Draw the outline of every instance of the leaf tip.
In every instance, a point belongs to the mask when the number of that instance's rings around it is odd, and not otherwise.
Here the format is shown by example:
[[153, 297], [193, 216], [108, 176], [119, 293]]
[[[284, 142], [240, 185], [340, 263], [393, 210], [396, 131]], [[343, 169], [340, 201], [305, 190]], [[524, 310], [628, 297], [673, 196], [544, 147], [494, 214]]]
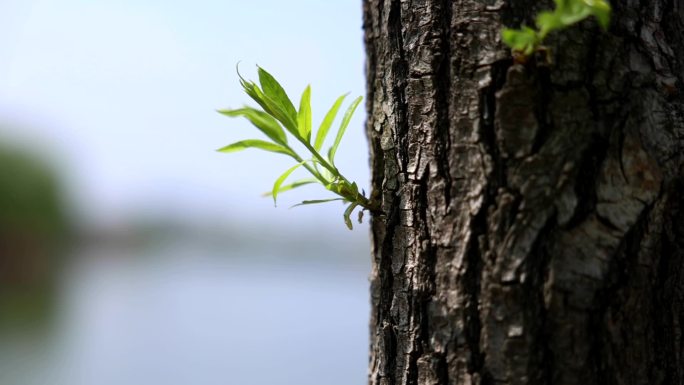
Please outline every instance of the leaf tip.
[[241, 60], [240, 60], [238, 61], [237, 61], [235, 66], [236, 72], [238, 76], [241, 81], [246, 83], [247, 81], [241, 74], [239, 70], [239, 66], [241, 62]]

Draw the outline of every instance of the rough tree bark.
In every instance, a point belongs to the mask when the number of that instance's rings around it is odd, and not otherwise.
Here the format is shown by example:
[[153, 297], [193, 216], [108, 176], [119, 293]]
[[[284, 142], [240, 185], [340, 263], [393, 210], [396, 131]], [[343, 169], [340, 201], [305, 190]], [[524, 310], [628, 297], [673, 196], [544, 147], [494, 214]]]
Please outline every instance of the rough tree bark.
[[367, 53], [368, 123], [374, 191], [380, 196], [383, 213], [372, 218], [373, 253], [370, 385], [415, 384], [684, 384], [684, 295], [684, 0], [611, 0], [614, 10], [610, 32], [602, 33], [592, 19], [550, 37], [552, 63], [514, 64], [498, 36], [502, 27], [530, 24], [538, 10], [552, 8], [551, 1], [517, 0], [364, 0], [364, 24]]

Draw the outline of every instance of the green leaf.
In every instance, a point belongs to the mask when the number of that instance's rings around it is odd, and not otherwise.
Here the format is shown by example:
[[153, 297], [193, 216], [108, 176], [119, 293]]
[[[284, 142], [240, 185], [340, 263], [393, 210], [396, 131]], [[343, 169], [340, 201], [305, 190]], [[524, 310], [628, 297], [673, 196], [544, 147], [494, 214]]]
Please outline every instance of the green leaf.
[[298, 204], [296, 204], [290, 207], [291, 208], [292, 208], [305, 205], [316, 204], [324, 203], [333, 201], [337, 201], [344, 200], [343, 198], [332, 198], [330, 199], [309, 200], [305, 200]]
[[282, 128], [275, 118], [264, 112], [248, 107], [243, 107], [245, 108], [230, 110], [218, 110], [219, 113], [231, 117], [237, 117], [242, 116], [249, 120], [250, 122], [275, 142], [283, 145], [287, 145], [287, 138]]
[[583, 20], [591, 15], [591, 10], [582, 3], [573, 6], [568, 12], [559, 13], [559, 17], [564, 26], [565, 27], [569, 26]]
[[532, 54], [538, 43], [537, 34], [535, 30], [527, 26], [523, 26], [520, 30], [504, 28], [502, 32], [502, 39], [505, 44], [509, 46], [512, 50], [524, 53], [526, 55]]
[[[307, 86], [300, 99], [299, 109], [295, 109], [283, 88], [267, 71], [259, 67], [259, 84], [245, 79], [238, 73], [243, 89], [263, 110], [247, 107], [236, 109], [218, 110], [222, 114], [233, 117], [241, 116], [246, 118], [269, 138], [274, 142], [254, 139], [244, 140], [218, 150], [224, 152], [232, 152], [251, 147], [289, 155], [296, 159], [299, 163], [288, 169], [277, 178], [270, 193], [264, 194], [272, 196], [276, 205], [278, 194], [305, 185], [318, 182], [338, 196], [333, 199], [306, 200], [295, 206], [314, 204], [336, 201], [342, 201], [349, 204], [345, 211], [344, 219], [348, 227], [352, 229], [350, 217], [356, 207], [365, 206], [368, 201], [360, 195], [357, 184], [350, 182], [339, 173], [333, 162], [338, 148], [354, 113], [361, 101], [361, 96], [352, 101], [341, 120], [336, 137], [328, 152], [330, 163], [320, 156], [320, 151], [343, 103], [347, 95], [338, 97], [319, 126], [315, 140], [312, 140], [311, 86]], [[300, 156], [288, 145], [286, 131], [296, 137], [313, 154], [313, 159], [302, 161]], [[290, 175], [303, 165], [315, 178], [304, 179], [285, 184]]]
[[312, 117], [310, 100], [311, 96], [311, 88], [309, 84], [306, 88], [302, 94], [298, 114], [298, 128], [300, 136], [306, 139], [307, 142], [310, 142], [312, 126]]
[[271, 193], [273, 197], [274, 205], [277, 206], [276, 200], [278, 192], [281, 190], [281, 187], [284, 182], [289, 176], [289, 175], [309, 160], [303, 161], [290, 168], [283, 173], [275, 182]]
[[604, 30], [608, 29], [610, 22], [611, 7], [608, 0], [553, 0], [557, 7], [552, 11], [547, 11], [539, 13], [535, 20], [539, 32], [524, 26], [520, 30], [512, 29], [503, 29], [502, 34], [503, 42], [515, 51], [520, 52], [527, 56], [533, 53], [539, 46], [547, 35], [551, 32], [566, 28], [585, 19], [590, 16], [595, 16], [599, 24]]
[[354, 199], [358, 199], [359, 195], [358, 186], [356, 182], [354, 182], [351, 184], [351, 188], [354, 198]]
[[223, 153], [230, 153], [240, 151], [249, 148], [255, 148], [267, 151], [289, 155], [291, 156], [292, 152], [286, 148], [280, 145], [262, 140], [254, 139], [240, 141], [229, 145], [216, 150]]
[[599, 24], [604, 30], [607, 30], [610, 24], [610, 20], [611, 8], [610, 4], [604, 0], [583, 0], [591, 9], [592, 14], [596, 17]]
[[283, 109], [283, 108], [266, 95], [255, 85], [253, 89], [259, 104], [263, 107], [266, 112], [282, 123], [285, 128], [296, 138], [300, 138], [300, 136], [297, 128], [296, 115], [294, 119], [287, 113]]
[[536, 24], [540, 31], [540, 38], [542, 39], [549, 33], [555, 30], [565, 27], [559, 16], [558, 12], [553, 12], [545, 11], [538, 14], [536, 18]]
[[324, 179], [327, 181], [332, 181], [334, 178], [334, 176], [327, 168], [323, 167], [321, 168], [320, 168], [319, 172], [323, 179]]
[[318, 152], [322, 147], [324, 142], [330, 128], [336, 116], [341, 105], [348, 94], [344, 94], [337, 99], [324, 118], [317, 132], [316, 138], [315, 140], [314, 147]]
[[[290, 184], [281, 186], [278, 191], [278, 193], [280, 193], [288, 191], [299, 187], [302, 186], [319, 182], [318, 180], [314, 178], [309, 178], [311, 179], [304, 179], [296, 181]], [[263, 196], [272, 196], [272, 191], [270, 191], [265, 193], [264, 192]]]
[[353, 230], [353, 226], [350, 217], [353, 211], [358, 205], [357, 203], [351, 203], [347, 208], [344, 213], [343, 216], [345, 223], [349, 230]]
[[264, 111], [282, 123], [285, 128], [296, 137], [300, 137], [297, 129], [296, 112], [289, 114], [282, 105], [276, 102], [262, 91], [256, 83], [244, 79], [238, 71], [238, 75], [240, 79], [240, 83], [247, 94], [262, 107]]
[[240, 83], [246, 93], [266, 111], [268, 111], [268, 107], [263, 99], [263, 94], [255, 83], [251, 81], [245, 80], [242, 76], [238, 70], [238, 75], [240, 79]]
[[259, 81], [264, 94], [287, 116], [287, 118], [295, 122], [297, 121], [297, 112], [293, 104], [285, 91], [273, 76], [261, 67], [258, 67], [258, 71]]
[[349, 123], [357, 107], [363, 98], [360, 96], [351, 103], [351, 104], [345, 113], [342, 120], [341, 124], [334, 142], [328, 153], [329, 161], [334, 164], [334, 158], [342, 138]]
[[334, 182], [335, 183], [330, 183], [324, 186], [326, 189], [334, 193], [338, 194], [342, 194], [342, 190], [343, 184]]

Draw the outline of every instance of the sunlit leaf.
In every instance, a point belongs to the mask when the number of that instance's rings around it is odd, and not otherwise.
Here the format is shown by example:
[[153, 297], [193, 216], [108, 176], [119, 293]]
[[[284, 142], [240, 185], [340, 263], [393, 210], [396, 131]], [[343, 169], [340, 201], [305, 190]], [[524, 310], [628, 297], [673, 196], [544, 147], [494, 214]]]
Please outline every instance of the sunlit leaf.
[[353, 226], [352, 223], [351, 218], [350, 218], [353, 211], [358, 205], [357, 203], [351, 203], [347, 208], [344, 213], [343, 216], [345, 223], [349, 230], [353, 230]]
[[[559, 16], [558, 12], [552, 12], [546, 11], [538, 14], [536, 18], [536, 24], [540, 31], [540, 38], [544, 38], [547, 34], [553, 31], [565, 27]], [[531, 41], [534, 43], [534, 40]]]
[[268, 111], [268, 107], [264, 100], [263, 101], [262, 93], [254, 82], [248, 81], [240, 77], [240, 83], [246, 93], [266, 111]]
[[524, 26], [520, 29], [504, 29], [502, 32], [503, 41], [515, 51], [530, 55], [539, 47], [543, 40], [549, 33], [566, 28], [583, 20], [591, 16], [596, 17], [598, 23], [604, 30], [608, 28], [610, 23], [611, 6], [607, 0], [554, 0], [556, 7], [553, 11], [545, 11], [538, 14], [535, 20], [539, 32]]
[[330, 191], [335, 193], [337, 194], [341, 194], [342, 192], [342, 186], [344, 186], [340, 183], [330, 183], [324, 186], [324, 187]]
[[301, 97], [299, 110], [298, 113], [298, 127], [299, 133], [301, 137], [306, 138], [306, 142], [310, 142], [312, 126], [312, 117], [310, 100], [311, 96], [311, 87], [307, 86], [303, 93]]
[[287, 138], [282, 128], [275, 118], [264, 112], [248, 107], [243, 107], [245, 108], [230, 110], [218, 110], [219, 113], [231, 117], [235, 117], [242, 116], [249, 120], [250, 122], [275, 142], [285, 145], [287, 144]]
[[356, 182], [353, 182], [351, 185], [352, 192], [355, 198], [358, 198], [359, 195], [358, 186]]
[[559, 17], [564, 26], [569, 26], [578, 22], [586, 18], [591, 15], [591, 9], [583, 4], [574, 7], [568, 12], [560, 13]]
[[334, 177], [332, 173], [327, 169], [325, 168], [321, 168], [320, 171], [321, 176], [327, 181], [332, 181]]
[[295, 122], [297, 119], [297, 111], [283, 88], [273, 76], [261, 67], [258, 67], [258, 71], [259, 81], [264, 94], [286, 114], [288, 118]]
[[263, 99], [263, 93], [260, 91], [258, 86], [254, 82], [247, 80], [243, 77], [239, 71], [239, 62], [236, 66], [236, 71], [239, 78], [240, 83], [246, 93], [266, 111], [268, 111], [267, 106]]
[[231, 144], [216, 150], [223, 153], [228, 153], [237, 152], [246, 149], [251, 148], [255, 148], [267, 151], [289, 155], [292, 155], [291, 151], [281, 145], [261, 140], [255, 139], [248, 139]]
[[334, 158], [342, 138], [349, 123], [357, 107], [363, 98], [360, 96], [351, 103], [351, 104], [345, 113], [342, 120], [341, 124], [334, 142], [328, 153], [328, 156], [331, 163], [334, 163]]
[[[319, 182], [318, 180], [314, 178], [309, 178], [311, 179], [305, 179], [299, 180], [287, 185], [283, 185], [279, 188], [278, 193], [280, 193], [288, 191], [302, 186]], [[272, 191], [270, 191], [265, 193], [264, 192], [263, 196], [272, 196]]]
[[296, 137], [300, 137], [297, 128], [296, 112], [292, 113], [288, 113], [287, 109], [267, 95], [262, 91], [256, 83], [244, 79], [238, 71], [238, 75], [240, 79], [240, 83], [247, 94], [262, 107], [264, 111], [276, 119], [292, 134]]
[[608, 29], [610, 22], [611, 6], [607, 1], [603, 0], [584, 0], [590, 7], [593, 15], [596, 17], [599, 24], [604, 30]]
[[297, 126], [296, 117], [292, 118], [282, 107], [262, 92], [259, 88], [255, 86], [254, 91], [261, 103], [260, 104], [264, 109], [268, 113], [282, 123], [285, 128], [294, 136], [298, 138], [300, 137]]
[[305, 205], [317, 204], [330, 202], [335, 201], [342, 201], [345, 199], [341, 198], [333, 198], [329, 199], [311, 200], [305, 200], [298, 204], [296, 204], [290, 207], [292, 208]]
[[[267, 71], [259, 67], [259, 84], [245, 79], [238, 73], [243, 89], [263, 110], [247, 107], [236, 109], [218, 110], [222, 114], [232, 117], [243, 116], [274, 142], [255, 139], [244, 140], [224, 147], [218, 151], [233, 152], [249, 148], [255, 148], [289, 155], [299, 162], [277, 178], [270, 193], [264, 194], [272, 196], [275, 204], [280, 193], [313, 183], [321, 183], [324, 187], [337, 195], [334, 199], [306, 200], [295, 206], [315, 204], [341, 200], [350, 204], [345, 211], [345, 222], [351, 230], [350, 216], [355, 208], [359, 206], [366, 208], [369, 204], [367, 200], [361, 196], [357, 185], [348, 181], [333, 164], [334, 157], [354, 113], [363, 98], [356, 98], [348, 108], [341, 121], [333, 144], [328, 151], [329, 160], [324, 159], [319, 152], [324, 143], [346, 95], [340, 96], [327, 113], [318, 129], [315, 140], [311, 140], [313, 135], [311, 101], [311, 89], [308, 85], [301, 97], [297, 111], [282, 87]], [[305, 161], [288, 145], [286, 131], [302, 142], [313, 158]], [[294, 171], [303, 165], [315, 178], [303, 179], [287, 184], [287, 180]]]
[[532, 53], [537, 43], [537, 36], [535, 30], [524, 25], [520, 30], [504, 28], [502, 32], [502, 36], [503, 42], [513, 49], [515, 51], [522, 52], [528, 55]]
[[285, 171], [280, 177], [276, 180], [272, 189], [272, 194], [274, 205], [277, 205], [276, 201], [278, 193], [281, 189], [281, 187], [284, 182], [289, 176], [293, 172], [298, 168], [308, 161], [303, 161]]
[[317, 151], [321, 149], [331, 126], [344, 100], [348, 94], [344, 94], [337, 99], [324, 118], [317, 132], [314, 147]]

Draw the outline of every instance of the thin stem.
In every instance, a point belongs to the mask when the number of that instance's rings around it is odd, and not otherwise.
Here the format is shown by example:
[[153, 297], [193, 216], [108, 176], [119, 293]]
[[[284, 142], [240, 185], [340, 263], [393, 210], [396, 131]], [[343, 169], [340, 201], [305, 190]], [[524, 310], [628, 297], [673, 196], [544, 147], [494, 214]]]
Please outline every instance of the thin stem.
[[319, 163], [324, 167], [330, 171], [333, 175], [341, 178], [345, 180], [346, 182], [346, 179], [342, 176], [337, 168], [327, 162], [327, 160], [318, 153], [309, 143], [305, 141], [301, 141], [307, 149], [311, 152], [314, 157], [318, 158]]
[[[373, 212], [378, 208], [371, 204], [370, 200], [361, 194], [357, 194], [354, 196], [337, 191], [329, 190], [339, 196], [352, 203], [356, 203], [360, 206]], [[306, 146], [318, 160], [315, 162], [319, 163], [334, 174], [334, 176], [340, 178], [345, 186], [351, 186], [352, 184], [343, 176], [340, 173], [335, 167], [330, 166], [310, 145]], [[317, 179], [325, 186], [329, 185], [331, 182], [322, 177], [315, 169], [307, 163], [303, 163], [303, 166]], [[288, 148], [292, 153], [292, 157], [298, 162], [303, 162], [302, 158], [288, 146]]]
[[312, 167], [306, 162], [293, 150], [288, 146], [286, 147], [291, 151], [291, 155], [297, 162], [302, 163], [303, 166], [317, 179], [324, 185], [326, 185], [330, 182], [324, 178]]
[[[332, 165], [313, 148], [309, 143], [302, 139], [297, 138], [312, 154], [316, 158], [318, 163], [328, 170], [337, 178], [341, 179], [345, 186], [352, 186], [352, 183], [340, 173], [336, 167]], [[335, 191], [331, 191], [351, 202], [357, 203], [361, 206], [368, 210], [375, 211], [376, 209], [366, 197], [358, 193], [354, 196]], [[329, 183], [317, 173], [311, 169], [311, 167], [305, 164], [305, 166], [318, 180], [325, 181], [324, 186]]]

